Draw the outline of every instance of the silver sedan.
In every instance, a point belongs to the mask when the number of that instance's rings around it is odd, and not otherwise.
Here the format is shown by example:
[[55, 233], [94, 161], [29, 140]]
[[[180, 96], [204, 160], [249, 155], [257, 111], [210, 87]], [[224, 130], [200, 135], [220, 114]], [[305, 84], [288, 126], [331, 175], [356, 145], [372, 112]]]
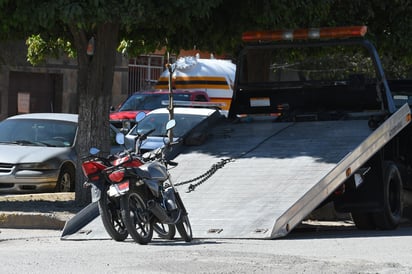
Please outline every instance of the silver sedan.
[[[78, 125], [78, 114], [51, 113], [33, 113], [13, 116], [6, 119], [0, 122], [0, 193], [23, 193], [56, 191], [57, 192], [67, 192], [74, 191], [75, 183], [76, 157], [75, 147]], [[110, 132], [112, 144], [117, 130], [111, 125]], [[111, 147], [113, 153], [123, 148], [115, 144]]]
[[0, 123], [0, 193], [21, 193], [49, 191], [73, 191], [74, 189], [76, 156], [74, 147], [77, 130], [77, 125], [78, 115], [74, 114], [50, 113], [38, 113], [34, 114], [23, 114], [7, 118]]

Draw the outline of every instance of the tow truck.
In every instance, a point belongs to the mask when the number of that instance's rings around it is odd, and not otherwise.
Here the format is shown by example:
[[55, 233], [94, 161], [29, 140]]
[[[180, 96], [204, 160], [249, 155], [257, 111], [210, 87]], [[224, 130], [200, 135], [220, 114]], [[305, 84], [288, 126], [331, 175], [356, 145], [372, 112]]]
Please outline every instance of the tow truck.
[[[367, 26], [248, 32], [243, 34], [243, 47], [237, 60], [235, 82], [228, 115], [209, 127], [209, 136], [201, 145], [184, 147], [174, 160], [178, 165], [169, 171], [189, 212], [194, 238], [244, 238], [273, 239], [286, 236], [292, 231], [315, 210], [326, 204], [332, 204], [336, 211], [350, 213], [356, 228], [364, 230], [373, 229], [392, 230], [398, 227], [406, 216], [403, 210], [411, 204], [412, 177], [412, 134], [410, 105], [411, 82], [387, 81], [376, 49], [366, 37]], [[76, 231], [86, 222], [73, 222], [71, 231]]]
[[[286, 236], [312, 212], [328, 203], [332, 203], [337, 211], [350, 213], [357, 228], [391, 230], [399, 226], [403, 217], [404, 208], [410, 203], [410, 191], [412, 187], [412, 132], [408, 90], [411, 86], [393, 84], [398, 89], [392, 90], [386, 78], [376, 49], [366, 37], [367, 26], [249, 32], [243, 34], [243, 47], [237, 60], [233, 95], [228, 117], [209, 130], [210, 134], [208, 141], [201, 146], [185, 148], [174, 160], [180, 164], [171, 171], [175, 182], [180, 182], [181, 194], [189, 213], [195, 238], [256, 238], [271, 239]], [[199, 181], [190, 180], [195, 177], [202, 178], [202, 174], [208, 175]]]

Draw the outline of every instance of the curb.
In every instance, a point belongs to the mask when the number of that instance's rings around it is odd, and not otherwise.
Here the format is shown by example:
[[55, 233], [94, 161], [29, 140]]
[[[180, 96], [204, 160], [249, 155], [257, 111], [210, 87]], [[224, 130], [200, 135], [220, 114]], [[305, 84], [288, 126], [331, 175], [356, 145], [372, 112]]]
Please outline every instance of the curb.
[[2, 212], [4, 213], [0, 213], [0, 228], [26, 229], [46, 229], [63, 230], [66, 220], [52, 213], [24, 213], [20, 212], [6, 213]]
[[5, 195], [0, 195], [0, 228], [25, 229], [42, 229], [61, 230], [64, 228], [66, 221], [76, 214], [69, 211], [69, 208], [59, 207], [55, 207], [54, 203], [62, 203], [66, 206], [64, 203], [69, 203], [74, 201], [74, 193], [70, 192], [71, 193], [47, 193], [27, 194]]

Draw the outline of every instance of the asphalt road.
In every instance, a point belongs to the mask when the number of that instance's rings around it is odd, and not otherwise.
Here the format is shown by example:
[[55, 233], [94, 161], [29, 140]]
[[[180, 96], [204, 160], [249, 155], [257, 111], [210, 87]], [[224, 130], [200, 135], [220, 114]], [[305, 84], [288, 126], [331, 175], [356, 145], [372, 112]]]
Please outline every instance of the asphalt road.
[[[66, 240], [61, 240], [61, 224], [80, 209], [72, 207], [72, 194], [59, 194], [57, 198], [52, 195], [0, 196], [0, 223], [7, 224], [6, 216], [16, 216], [23, 213], [31, 215], [34, 211], [43, 216], [47, 215], [50, 225], [52, 220], [61, 219], [57, 228], [49, 229], [42, 222], [43, 229], [6, 228], [0, 226], [0, 255], [1, 273], [183, 273], [397, 273], [412, 273], [412, 223], [406, 222], [399, 229], [392, 231], [358, 231], [350, 221], [320, 222], [307, 222], [295, 229], [286, 237], [274, 240], [195, 238], [190, 244], [180, 240], [168, 241], [155, 238], [148, 246], [137, 245], [129, 238], [124, 242], [116, 242], [110, 239], [97, 218], [92, 224]], [[33, 225], [38, 219], [25, 215], [24, 222]]]
[[412, 226], [406, 225], [394, 231], [360, 231], [351, 226], [316, 226], [295, 230], [285, 238], [273, 240], [203, 239], [196, 238], [190, 244], [179, 240], [170, 241], [155, 239], [149, 245], [143, 246], [135, 243], [129, 238], [124, 242], [115, 242], [107, 237], [85, 240], [60, 240], [60, 230], [0, 229], [0, 253], [1, 273], [167, 273], [412, 273]]

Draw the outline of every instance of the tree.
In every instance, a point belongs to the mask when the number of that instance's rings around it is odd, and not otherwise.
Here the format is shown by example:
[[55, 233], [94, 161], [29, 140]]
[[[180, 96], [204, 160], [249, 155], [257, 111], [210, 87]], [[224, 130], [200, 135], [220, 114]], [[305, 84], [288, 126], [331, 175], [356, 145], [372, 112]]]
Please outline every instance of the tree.
[[[359, 25], [368, 25], [367, 38], [374, 42], [383, 61], [386, 74], [391, 78], [400, 78], [411, 77], [412, 67], [412, 19], [412, 3], [408, 0], [395, 0], [391, 1], [381, 0], [276, 0], [261, 1], [245, 0], [241, 1], [231, 0], [226, 0], [210, 11], [209, 23], [204, 25], [204, 18], [197, 19], [196, 26], [202, 26], [202, 35], [211, 39], [200, 39], [192, 40], [192, 44], [196, 44], [200, 48], [206, 48], [211, 51], [224, 52], [233, 52], [239, 44], [242, 31], [250, 30], [260, 30], [304, 28], [313, 27], [325, 27]], [[186, 39], [196, 36], [200, 28], [191, 28], [185, 35]], [[174, 41], [181, 41], [182, 37], [174, 36]]]
[[[30, 37], [28, 58], [34, 63], [39, 62], [47, 55], [68, 54], [77, 58], [78, 64], [79, 130], [77, 149], [79, 159], [88, 153], [88, 149], [93, 146], [101, 148], [104, 155], [109, 153], [108, 121], [116, 48], [135, 56], [165, 46], [168, 50], [176, 52], [180, 49], [190, 49], [194, 47], [208, 51], [234, 53], [240, 43], [241, 34], [244, 30], [331, 26], [363, 24], [369, 25], [369, 36], [376, 41], [379, 50], [392, 65], [409, 63], [412, 55], [410, 14], [412, 5], [408, 0], [320, 0], [212, 0], [205, 1], [187, 0], [162, 1], [158, 0], [76, 0], [0, 0], [0, 40], [23, 39]], [[88, 192], [82, 189], [83, 177], [78, 168], [76, 191], [76, 200], [83, 203], [89, 201]], [[89, 43], [94, 45], [92, 54], [86, 54]]]
[[[99, 147], [104, 155], [109, 154], [110, 146], [108, 130], [109, 126], [109, 112], [116, 52], [121, 40], [131, 40], [136, 39], [141, 42], [139, 46], [142, 51], [166, 45], [167, 35], [180, 26], [189, 24], [193, 17], [207, 16], [207, 11], [221, 0], [202, 2], [192, 0], [158, 1], [145, 0], [139, 1], [90, 0], [86, 1], [73, 1], [63, 0], [41, 1], [15, 0], [11, 1], [3, 0], [0, 4], [0, 15], [2, 27], [1, 39], [17, 39], [31, 36], [29, 48], [31, 60], [38, 63], [46, 56], [52, 54], [62, 54], [61, 47], [68, 53], [76, 55], [78, 64], [78, 81], [77, 85], [79, 113], [79, 129], [76, 147], [78, 158], [78, 167], [82, 157], [87, 155], [90, 147]], [[76, 179], [76, 199], [80, 204], [90, 201], [89, 192], [82, 188], [83, 177], [79, 168]], [[171, 15], [179, 13], [178, 17], [173, 19]], [[173, 23], [169, 25], [167, 18], [171, 18]], [[88, 46], [92, 46], [91, 51], [87, 53]]]

